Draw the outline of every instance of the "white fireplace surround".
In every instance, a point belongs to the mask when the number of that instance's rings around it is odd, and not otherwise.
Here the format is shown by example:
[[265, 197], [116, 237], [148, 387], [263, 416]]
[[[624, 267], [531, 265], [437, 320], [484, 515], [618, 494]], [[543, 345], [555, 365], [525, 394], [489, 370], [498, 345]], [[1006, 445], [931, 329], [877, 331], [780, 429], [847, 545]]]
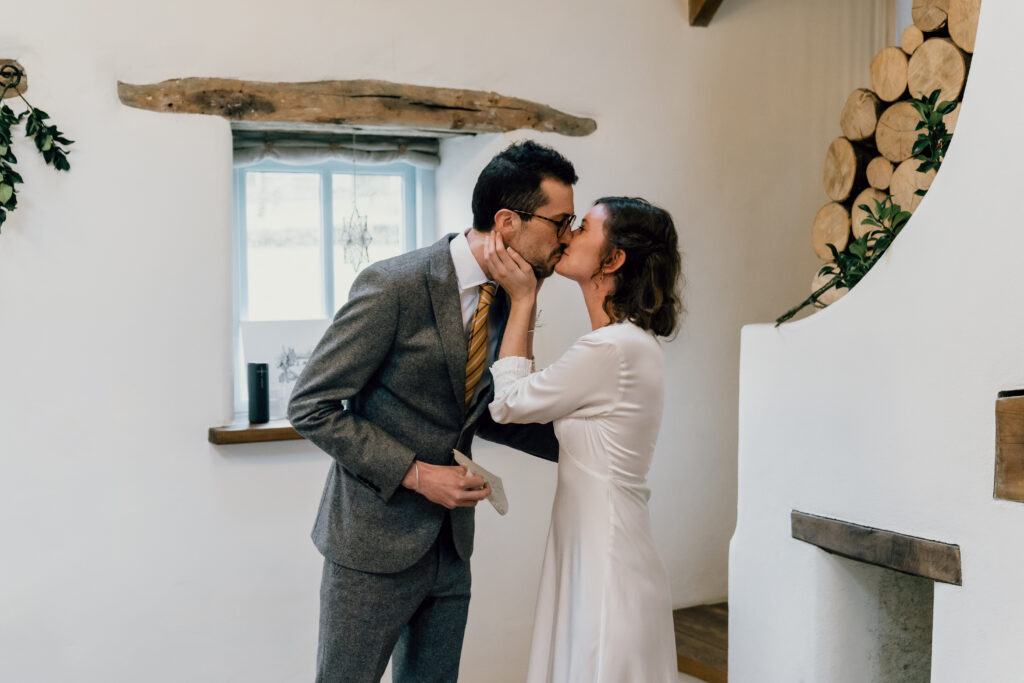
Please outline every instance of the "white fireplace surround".
[[783, 326], [755, 325], [743, 329], [740, 380], [738, 523], [731, 545], [729, 679], [736, 683], [794, 682], [865, 683], [869, 678], [843, 655], [849, 633], [831, 621], [858, 623], [869, 606], [837, 594], [834, 557], [791, 537], [790, 516], [792, 509], [961, 546], [963, 586], [935, 583], [931, 681], [942, 683], [1021, 681], [1020, 644], [1024, 638], [1024, 504], [993, 499], [994, 407], [998, 391], [1024, 387], [1024, 171], [1018, 158], [1024, 146], [1024, 131], [1014, 120], [1024, 103], [1024, 62], [1019, 55], [1019, 27], [1024, 24], [1024, 2], [984, 0], [975, 55], [957, 131], [949, 154], [928, 195], [883, 261], [846, 298], [805, 320]]

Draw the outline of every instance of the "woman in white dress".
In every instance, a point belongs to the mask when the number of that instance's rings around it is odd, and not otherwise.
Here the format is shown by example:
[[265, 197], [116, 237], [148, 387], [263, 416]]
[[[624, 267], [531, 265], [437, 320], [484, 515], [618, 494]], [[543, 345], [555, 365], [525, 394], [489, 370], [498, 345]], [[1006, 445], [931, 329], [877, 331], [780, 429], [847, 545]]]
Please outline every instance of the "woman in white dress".
[[678, 288], [680, 265], [676, 231], [668, 213], [638, 198], [606, 197], [597, 201], [573, 236], [554, 270], [580, 284], [593, 331], [580, 338], [557, 362], [542, 371], [532, 372], [531, 335], [535, 313], [537, 282], [529, 265], [493, 232], [485, 254], [491, 274], [510, 295], [511, 309], [498, 360], [491, 368], [496, 388], [490, 412], [498, 423], [553, 422], [560, 445], [557, 486], [537, 602], [527, 682], [532, 683], [658, 683], [678, 680], [669, 582], [651, 537], [646, 479], [662, 417], [663, 399], [663, 355], [656, 337], [673, 335], [681, 309]]

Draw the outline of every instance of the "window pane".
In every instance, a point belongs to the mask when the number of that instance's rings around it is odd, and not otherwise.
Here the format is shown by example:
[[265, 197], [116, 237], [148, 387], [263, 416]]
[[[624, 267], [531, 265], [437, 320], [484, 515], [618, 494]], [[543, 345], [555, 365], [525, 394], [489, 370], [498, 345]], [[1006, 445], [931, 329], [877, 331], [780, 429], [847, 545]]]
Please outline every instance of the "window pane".
[[[400, 175], [358, 175], [355, 180], [358, 212], [367, 219], [368, 231], [371, 239], [368, 249], [369, 263], [404, 253], [405, 221], [403, 179]], [[347, 299], [350, 288], [357, 274], [352, 265], [346, 262], [343, 248], [345, 221], [351, 217], [353, 210], [353, 178], [351, 174], [333, 174], [335, 302], [339, 308]], [[366, 261], [359, 268], [365, 267]]]
[[248, 320], [289, 320], [322, 318], [324, 314], [321, 245], [322, 238], [321, 223], [320, 175], [311, 173], [248, 172], [246, 176], [246, 216], [248, 295]]

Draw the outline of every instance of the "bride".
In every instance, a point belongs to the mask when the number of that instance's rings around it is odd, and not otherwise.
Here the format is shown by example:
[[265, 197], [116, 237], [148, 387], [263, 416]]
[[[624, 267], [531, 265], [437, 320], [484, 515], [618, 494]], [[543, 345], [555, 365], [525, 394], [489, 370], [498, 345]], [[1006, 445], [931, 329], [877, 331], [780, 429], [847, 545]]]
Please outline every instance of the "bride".
[[532, 372], [532, 336], [538, 285], [530, 265], [513, 250], [505, 248], [497, 231], [490, 233], [484, 254], [490, 272], [510, 296], [511, 308], [498, 359], [491, 368], [496, 392], [489, 412], [498, 423], [553, 422], [560, 445], [557, 486], [538, 596], [527, 681], [531, 683], [660, 682], [678, 680], [669, 582], [651, 538], [646, 480], [663, 412], [663, 355], [656, 337], [673, 335], [681, 309], [678, 288], [681, 267], [675, 228], [668, 213], [639, 198], [607, 197], [598, 200], [573, 235], [555, 270], [580, 285], [593, 330], [579, 339], [557, 362], [540, 372]]

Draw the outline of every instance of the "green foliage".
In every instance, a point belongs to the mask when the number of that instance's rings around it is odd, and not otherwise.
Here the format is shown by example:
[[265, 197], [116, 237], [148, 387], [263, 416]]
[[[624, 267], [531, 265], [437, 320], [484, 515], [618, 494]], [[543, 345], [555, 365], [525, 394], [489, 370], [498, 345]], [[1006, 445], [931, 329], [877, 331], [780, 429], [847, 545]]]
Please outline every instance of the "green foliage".
[[824, 307], [820, 300], [821, 296], [831, 288], [841, 288], [852, 289], [867, 273], [884, 254], [912, 215], [894, 203], [891, 195], [887, 195], [882, 201], [874, 200], [874, 208], [864, 204], [858, 206], [869, 215], [861, 223], [875, 228], [848, 244], [844, 251], [839, 252], [833, 244], [827, 245], [833, 256], [834, 264], [827, 264], [819, 270], [818, 275], [829, 275], [833, 276], [825, 285], [814, 292], [805, 300], [776, 320], [776, 326], [790, 319], [806, 306]]
[[65, 138], [55, 125], [46, 125], [45, 120], [49, 118], [48, 114], [39, 108], [32, 108], [28, 113], [25, 130], [26, 136], [34, 138], [37, 150], [41, 153], [46, 163], [52, 165], [58, 171], [68, 171], [70, 167], [66, 157], [67, 150], [59, 146], [73, 144], [72, 140]]
[[[878, 261], [895, 239], [912, 215], [893, 202], [892, 194], [888, 194], [881, 202], [875, 200], [875, 209], [863, 204], [858, 207], [870, 215], [861, 223], [875, 228], [852, 242], [841, 252], [832, 244], [827, 245], [835, 261], [819, 269], [818, 276], [833, 275], [828, 282], [795, 307], [776, 320], [776, 326], [789, 320], [806, 306], [825, 307], [820, 298], [831, 288], [852, 289]], [[940, 90], [935, 90], [927, 97], [922, 93], [920, 97], [912, 101], [912, 105], [922, 118], [915, 128], [921, 131], [912, 149], [912, 157], [922, 162], [917, 169], [920, 173], [938, 169], [942, 164], [953, 135], [947, 131], [943, 117], [955, 109], [958, 103], [954, 101], [939, 102]], [[923, 197], [927, 190], [919, 189], [916, 194]]]
[[835, 263], [826, 265], [818, 273], [838, 275], [835, 287], [851, 289], [861, 280], [886, 251], [912, 215], [893, 202], [892, 195], [887, 195], [882, 201], [874, 200], [874, 209], [863, 203], [858, 207], [870, 215], [861, 223], [875, 228], [850, 243], [844, 252], [838, 252], [834, 245], [828, 244]]
[[[42, 156], [45, 163], [51, 165], [58, 171], [66, 171], [70, 169], [65, 146], [73, 143], [54, 125], [47, 124], [48, 114], [42, 110], [32, 107], [22, 95], [21, 98], [28, 109], [17, 114], [6, 104], [0, 104], [0, 228], [6, 220], [8, 213], [17, 207], [17, 185], [23, 182], [22, 178], [14, 169], [17, 159], [12, 150], [13, 138], [13, 129], [24, 120], [26, 137], [33, 138], [37, 150]], [[0, 90], [0, 101], [6, 92], [13, 87], [10, 83]], [[15, 83], [20, 82], [20, 74], [17, 74]], [[9, 77], [6, 71], [4, 76]]]
[[4, 103], [0, 108], [0, 227], [4, 223], [8, 212], [16, 208], [17, 204], [16, 184], [23, 182], [21, 176], [13, 169], [17, 159], [12, 150], [12, 128], [19, 123], [26, 113], [16, 114]]
[[[943, 117], [953, 111], [957, 105], [956, 101], [937, 102], [942, 91], [936, 89], [928, 97], [923, 94], [911, 103], [922, 119], [915, 128], [921, 131], [912, 149], [912, 156], [922, 161], [917, 170], [923, 173], [932, 170], [938, 170], [948, 149], [952, 136], [947, 130]], [[924, 191], [919, 189], [918, 194], [924, 195]]]

